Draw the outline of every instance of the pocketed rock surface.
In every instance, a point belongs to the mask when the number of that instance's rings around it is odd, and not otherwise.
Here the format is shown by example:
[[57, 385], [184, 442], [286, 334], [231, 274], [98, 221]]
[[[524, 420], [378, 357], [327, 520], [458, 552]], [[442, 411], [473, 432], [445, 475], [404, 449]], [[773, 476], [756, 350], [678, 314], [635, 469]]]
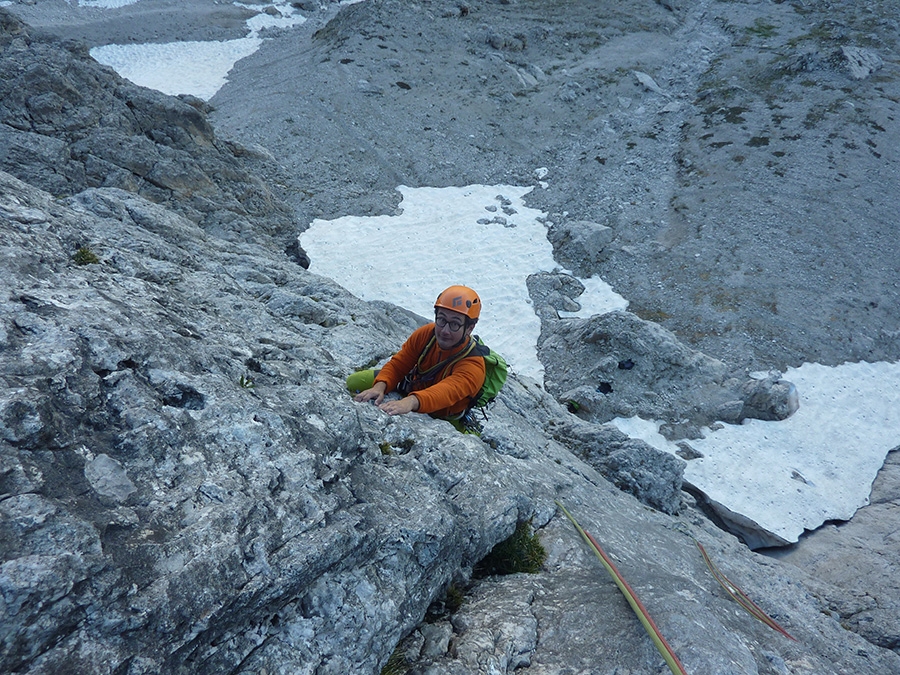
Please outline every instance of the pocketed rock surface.
[[[779, 560], [754, 553], [714, 524], [680, 487], [679, 462], [569, 411], [535, 383], [513, 378], [502, 392], [479, 440], [422, 415], [391, 418], [348, 399], [342, 379], [355, 368], [388, 356], [421, 319], [393, 306], [361, 302], [329, 280], [309, 274], [290, 238], [312, 218], [392, 209], [396, 186], [530, 181], [546, 165], [548, 186], [532, 196], [560, 224], [580, 221], [610, 227], [615, 236], [584, 260], [673, 336], [672, 346], [722, 364], [728, 373], [818, 361], [898, 359], [896, 258], [890, 254], [896, 215], [887, 198], [896, 186], [896, 22], [880, 3], [631, 3], [598, 9], [574, 2], [548, 14], [540, 3], [405, 3], [385, 1], [314, 10], [305, 29], [279, 33], [237, 68], [211, 106], [136, 88], [90, 60], [85, 47], [43, 36], [0, 8], [3, 90], [0, 105], [0, 383], [0, 670], [27, 673], [377, 673], [399, 643], [414, 673], [658, 672], [666, 666], [623, 599], [555, 504], [563, 503], [602, 544], [643, 600], [689, 673], [895, 673], [900, 671], [896, 593], [897, 545], [887, 528], [900, 496], [888, 465], [877, 483], [877, 498], [850, 523], [810, 537]], [[532, 522], [549, 554], [541, 573], [472, 580], [472, 567], [525, 520]], [[701, 541], [723, 572], [799, 640], [792, 642], [741, 611], [711, 577], [693, 541]], [[90, 39], [95, 28], [52, 19], [53, 1], [9, 8], [57, 36]], [[118, 12], [144, 12], [146, 29], [166, 25], [149, 0]], [[461, 607], [447, 610], [449, 586], [465, 591]]]

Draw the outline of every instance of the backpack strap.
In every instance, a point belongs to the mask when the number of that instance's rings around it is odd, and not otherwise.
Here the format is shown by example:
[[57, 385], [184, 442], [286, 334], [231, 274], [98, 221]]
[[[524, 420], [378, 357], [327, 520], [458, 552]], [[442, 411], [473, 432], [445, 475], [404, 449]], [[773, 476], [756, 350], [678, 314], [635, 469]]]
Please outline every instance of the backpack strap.
[[490, 355], [491, 351], [490, 347], [483, 343], [477, 335], [472, 337], [476, 343], [475, 347], [472, 354], [477, 356], [486, 357]]
[[420, 382], [430, 382], [436, 379], [438, 373], [451, 367], [463, 359], [471, 355], [479, 346], [476, 340], [470, 336], [468, 345], [458, 354], [443, 360], [429, 368], [422, 370], [421, 367], [428, 354], [436, 342], [436, 337], [432, 336], [426, 345], [412, 370], [406, 376], [398, 389], [402, 392], [407, 394], [413, 391], [411, 387]]
[[[476, 334], [472, 338], [475, 344], [470, 355], [474, 356], [479, 356], [483, 358], [487, 369], [488, 362], [487, 358], [491, 353], [491, 348], [484, 344]], [[482, 387], [471, 399], [467, 408], [458, 416], [461, 419], [466, 416], [473, 410], [481, 396], [484, 386], [483, 384]]]

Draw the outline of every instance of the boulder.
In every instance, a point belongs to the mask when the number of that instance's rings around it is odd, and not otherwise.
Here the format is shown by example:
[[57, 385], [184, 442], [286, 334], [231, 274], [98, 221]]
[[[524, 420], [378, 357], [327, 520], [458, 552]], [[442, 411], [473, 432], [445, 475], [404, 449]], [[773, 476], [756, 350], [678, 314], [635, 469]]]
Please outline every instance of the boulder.
[[834, 56], [835, 61], [842, 64], [851, 77], [856, 80], [860, 80], [865, 79], [883, 67], [884, 61], [876, 52], [862, 47], [845, 45]]
[[671, 439], [690, 436], [697, 428], [720, 420], [735, 423], [749, 417], [761, 419], [784, 419], [798, 409], [797, 393], [793, 385], [774, 376], [761, 380], [731, 373], [724, 363], [687, 347], [669, 331], [654, 323], [646, 321], [627, 311], [616, 311], [586, 319], [573, 318], [554, 321], [543, 317], [539, 356], [545, 366], [545, 384], [550, 392], [584, 419], [604, 423], [619, 417], [639, 417], [664, 421]]
[[553, 246], [555, 259], [582, 277], [590, 277], [596, 270], [599, 263], [603, 260], [614, 237], [614, 230], [606, 225], [586, 220], [564, 220], [560, 223], [548, 223], [548, 238]]
[[620, 489], [633, 495], [646, 504], [665, 513], [675, 514], [682, 510], [684, 461], [668, 453], [659, 450], [638, 439], [632, 439], [612, 425], [599, 425], [581, 422], [576, 419], [560, 425], [553, 426], [550, 430], [554, 438], [592, 466], [609, 481]]
[[571, 312], [576, 312], [582, 309], [576, 298], [584, 292], [585, 287], [577, 278], [567, 274], [561, 273], [540, 272], [528, 276], [526, 280], [528, 291], [537, 315], [558, 320], [560, 311]]

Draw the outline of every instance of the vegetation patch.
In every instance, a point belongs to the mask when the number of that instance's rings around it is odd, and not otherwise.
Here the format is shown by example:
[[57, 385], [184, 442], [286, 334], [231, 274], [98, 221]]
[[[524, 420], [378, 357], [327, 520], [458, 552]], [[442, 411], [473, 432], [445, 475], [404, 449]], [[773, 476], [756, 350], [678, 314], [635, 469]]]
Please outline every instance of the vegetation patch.
[[635, 307], [634, 312], [638, 317], [646, 321], [657, 323], [662, 323], [672, 318], [671, 314], [661, 309], [656, 309]]
[[732, 124], [739, 124], [747, 122], [743, 115], [744, 113], [749, 112], [749, 109], [741, 106], [734, 106], [723, 109], [722, 111], [725, 121]]
[[829, 45], [835, 41], [835, 25], [830, 25], [826, 22], [822, 22], [817, 25], [807, 33], [792, 38], [788, 41], [788, 45], [792, 48], [796, 48], [804, 42], [812, 42], [824, 46]]
[[451, 583], [446, 592], [443, 602], [446, 610], [452, 614], [459, 610], [464, 603], [465, 593], [460, 587], [453, 583]]
[[540, 571], [546, 558], [546, 551], [541, 543], [538, 535], [533, 532], [531, 520], [518, 523], [515, 532], [507, 539], [495, 546], [489, 554], [476, 565], [473, 571], [473, 577], [480, 578], [496, 575], [507, 575], [521, 572], [534, 574]]
[[415, 444], [415, 439], [411, 438], [406, 438], [392, 443], [385, 440], [378, 444], [382, 455], [404, 454], [409, 452]]
[[72, 259], [75, 264], [81, 266], [92, 264], [99, 264], [100, 260], [96, 254], [88, 247], [82, 246], [73, 254]]
[[762, 18], [757, 18], [755, 21], [753, 26], [745, 28], [746, 32], [758, 37], [765, 38], [769, 38], [777, 35], [776, 26], [768, 23]]
[[388, 660], [380, 671], [381, 675], [405, 675], [408, 671], [410, 665], [406, 658], [404, 651], [401, 646], [402, 641], [394, 650]]

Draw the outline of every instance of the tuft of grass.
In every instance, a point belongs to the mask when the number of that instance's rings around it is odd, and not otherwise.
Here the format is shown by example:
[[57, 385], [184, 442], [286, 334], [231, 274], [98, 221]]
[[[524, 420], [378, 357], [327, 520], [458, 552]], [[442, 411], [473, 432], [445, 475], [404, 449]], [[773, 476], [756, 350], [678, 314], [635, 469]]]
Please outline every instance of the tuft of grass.
[[426, 612], [424, 619], [425, 623], [435, 623], [444, 620], [448, 620], [462, 607], [466, 600], [467, 585], [463, 582], [458, 583], [452, 580], [441, 597], [430, 604]]
[[394, 650], [388, 660], [380, 671], [380, 675], [406, 675], [409, 669], [409, 664], [400, 643]]
[[753, 26], [745, 29], [747, 33], [763, 38], [769, 38], [777, 35], [776, 26], [768, 23], [763, 18], [757, 18]]
[[761, 147], [769, 145], [770, 139], [768, 136], [754, 136], [744, 145], [751, 147]]
[[239, 380], [239, 384], [241, 388], [250, 389], [248, 388], [253, 388], [256, 386], [255, 383], [248, 373], [240, 376]]
[[451, 613], [454, 613], [460, 609], [464, 602], [465, 596], [464, 591], [455, 584], [451, 583], [446, 592], [444, 600], [444, 605], [447, 611]]
[[76, 252], [73, 254], [72, 259], [75, 264], [81, 266], [92, 264], [98, 264], [101, 262], [97, 255], [89, 248], [84, 246], [78, 248]]
[[657, 323], [661, 323], [673, 317], [672, 315], [662, 310], [654, 309], [646, 309], [638, 307], [633, 311], [643, 320]]
[[480, 578], [495, 575], [507, 575], [521, 572], [528, 573], [538, 573], [541, 569], [546, 558], [546, 551], [541, 543], [538, 535], [532, 531], [531, 520], [518, 523], [515, 532], [507, 539], [495, 546], [489, 554], [476, 565], [473, 571], [473, 576]]

